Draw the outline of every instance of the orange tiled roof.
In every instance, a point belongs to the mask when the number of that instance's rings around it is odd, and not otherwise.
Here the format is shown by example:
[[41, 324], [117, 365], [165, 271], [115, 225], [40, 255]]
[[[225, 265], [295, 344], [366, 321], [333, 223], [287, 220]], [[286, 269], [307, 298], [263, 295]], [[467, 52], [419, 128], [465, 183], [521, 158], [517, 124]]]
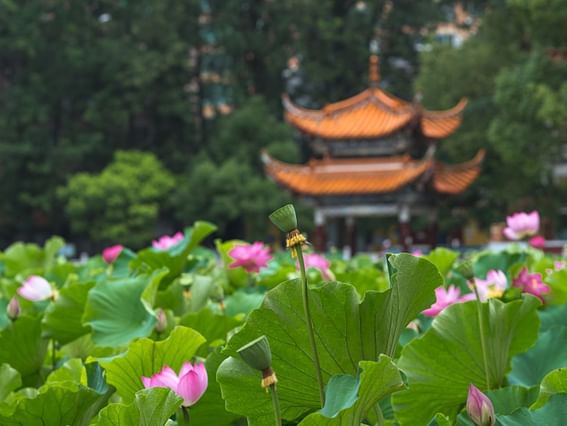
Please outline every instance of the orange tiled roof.
[[307, 164], [299, 165], [285, 163], [275, 160], [264, 152], [263, 157], [267, 174], [280, 184], [299, 194], [312, 196], [331, 195], [376, 194], [393, 192], [416, 181], [428, 171], [432, 171], [433, 177], [433, 187], [437, 192], [454, 194], [464, 191], [478, 176], [482, 159], [482, 153], [469, 162], [456, 166], [447, 166], [432, 160], [414, 160], [407, 156], [367, 158], [310, 160]]
[[468, 162], [450, 166], [439, 163], [436, 164], [433, 176], [433, 186], [436, 191], [451, 194], [455, 194], [463, 192], [477, 178], [480, 173], [481, 165], [485, 155], [485, 150], [480, 150], [472, 160]]
[[432, 138], [440, 138], [447, 137], [459, 127], [463, 110], [466, 105], [466, 100], [462, 100], [452, 109], [445, 111], [428, 111], [415, 104], [395, 97], [376, 87], [372, 87], [348, 99], [326, 105], [323, 109], [317, 110], [306, 109], [296, 105], [285, 94], [283, 100], [286, 119], [293, 125], [302, 131], [326, 139], [368, 139], [386, 136], [408, 125], [416, 120], [420, 121], [420, 129], [425, 136]]

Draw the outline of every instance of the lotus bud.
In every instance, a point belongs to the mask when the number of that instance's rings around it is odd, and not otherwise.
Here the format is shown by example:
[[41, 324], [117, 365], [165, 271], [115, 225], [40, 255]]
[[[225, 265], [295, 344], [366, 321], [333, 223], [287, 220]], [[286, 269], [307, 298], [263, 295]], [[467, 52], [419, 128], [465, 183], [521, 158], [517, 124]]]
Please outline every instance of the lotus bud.
[[271, 368], [272, 358], [269, 342], [266, 336], [261, 336], [241, 348], [237, 351], [243, 360], [251, 367], [262, 372], [262, 387], [266, 388], [277, 383], [277, 379], [275, 373]]
[[474, 273], [472, 265], [473, 264], [469, 261], [465, 261], [461, 263], [460, 263], [456, 269], [467, 281], [473, 279], [474, 277]]
[[21, 310], [20, 304], [17, 298], [14, 295], [10, 301], [7, 306], [7, 316], [12, 320], [14, 320], [18, 318]]
[[490, 399], [477, 388], [471, 384], [469, 386], [468, 396], [466, 405], [467, 413], [475, 425], [476, 426], [491, 426], [495, 425], [495, 414], [493, 405]]
[[283, 232], [288, 233], [298, 228], [298, 226], [296, 214], [294, 206], [292, 204], [288, 204], [278, 209], [268, 216], [273, 224], [279, 228]]
[[158, 309], [156, 314], [157, 318], [157, 323], [155, 327], [155, 330], [159, 333], [161, 333], [165, 331], [167, 327], [167, 318], [166, 314], [163, 309]]

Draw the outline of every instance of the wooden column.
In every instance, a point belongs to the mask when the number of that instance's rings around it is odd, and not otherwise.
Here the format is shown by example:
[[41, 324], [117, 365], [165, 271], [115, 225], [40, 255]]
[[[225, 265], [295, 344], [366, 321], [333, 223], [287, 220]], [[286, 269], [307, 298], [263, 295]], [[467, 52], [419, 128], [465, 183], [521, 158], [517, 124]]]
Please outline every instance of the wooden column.
[[410, 209], [408, 205], [402, 205], [399, 209], [398, 215], [399, 225], [399, 231], [401, 250], [405, 252], [409, 252], [412, 244], [412, 235], [410, 222], [411, 216]]
[[315, 230], [314, 241], [313, 241], [316, 251], [319, 252], [324, 253], [327, 249], [326, 221], [324, 215], [321, 210], [315, 208], [314, 216]]
[[356, 226], [354, 217], [350, 216], [345, 219], [345, 223], [346, 239], [345, 237], [346, 244], [350, 249], [350, 254], [351, 256], [355, 254], [357, 249], [356, 244]]

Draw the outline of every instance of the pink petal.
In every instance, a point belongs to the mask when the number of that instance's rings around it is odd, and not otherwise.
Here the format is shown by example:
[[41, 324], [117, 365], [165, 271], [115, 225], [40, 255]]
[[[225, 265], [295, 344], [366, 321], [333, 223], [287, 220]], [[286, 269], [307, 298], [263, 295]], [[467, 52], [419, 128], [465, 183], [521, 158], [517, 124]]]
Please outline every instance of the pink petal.
[[149, 388], [153, 387], [152, 384], [152, 379], [148, 377], [142, 376], [142, 382], [144, 386], [144, 388]]
[[182, 377], [188, 373], [188, 372], [193, 370], [194, 369], [193, 365], [189, 362], [185, 362], [182, 366], [181, 371], [180, 369], [179, 377]]
[[208, 385], [208, 380], [206, 370], [204, 375], [200, 372], [202, 368], [197, 365], [193, 370], [181, 377], [176, 392], [184, 399], [183, 406], [192, 406], [199, 400], [206, 390]]
[[110, 264], [114, 262], [118, 257], [122, 251], [123, 250], [123, 246], [118, 244], [119, 245], [115, 245], [105, 248], [102, 253], [102, 256], [105, 262]]
[[508, 238], [510, 240], [518, 240], [522, 237], [521, 236], [517, 234], [515, 230], [509, 227], [506, 227], [503, 232], [507, 239]]
[[176, 390], [179, 380], [176, 374], [169, 366], [165, 366], [159, 373], [153, 375], [151, 379], [152, 379], [152, 387], [163, 387], [168, 388], [174, 391]]
[[39, 301], [47, 299], [53, 295], [53, 291], [49, 282], [42, 277], [38, 276], [29, 276], [23, 283], [21, 287], [17, 289], [18, 294], [28, 300], [33, 301]]

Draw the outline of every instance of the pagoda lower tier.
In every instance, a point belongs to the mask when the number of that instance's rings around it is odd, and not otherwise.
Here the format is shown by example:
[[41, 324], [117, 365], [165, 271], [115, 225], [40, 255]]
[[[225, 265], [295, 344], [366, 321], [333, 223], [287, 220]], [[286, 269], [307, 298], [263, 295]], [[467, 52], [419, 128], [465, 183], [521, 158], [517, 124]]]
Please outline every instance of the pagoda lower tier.
[[[481, 150], [472, 160], [464, 163], [452, 165], [445, 164], [432, 158], [414, 159], [408, 155], [384, 157], [311, 159], [305, 164], [291, 164], [278, 161], [265, 152], [262, 156], [266, 173], [278, 184], [310, 202], [315, 211], [316, 234], [314, 241], [319, 250], [327, 250], [325, 225], [331, 219], [342, 219], [347, 229], [346, 234], [354, 233], [354, 218], [369, 217], [397, 217], [399, 223], [400, 245], [407, 250], [411, 242], [410, 218], [412, 214], [426, 214], [434, 216], [436, 194], [456, 195], [464, 192], [479, 176], [485, 151]], [[356, 235], [346, 236], [346, 243], [355, 252]]]

